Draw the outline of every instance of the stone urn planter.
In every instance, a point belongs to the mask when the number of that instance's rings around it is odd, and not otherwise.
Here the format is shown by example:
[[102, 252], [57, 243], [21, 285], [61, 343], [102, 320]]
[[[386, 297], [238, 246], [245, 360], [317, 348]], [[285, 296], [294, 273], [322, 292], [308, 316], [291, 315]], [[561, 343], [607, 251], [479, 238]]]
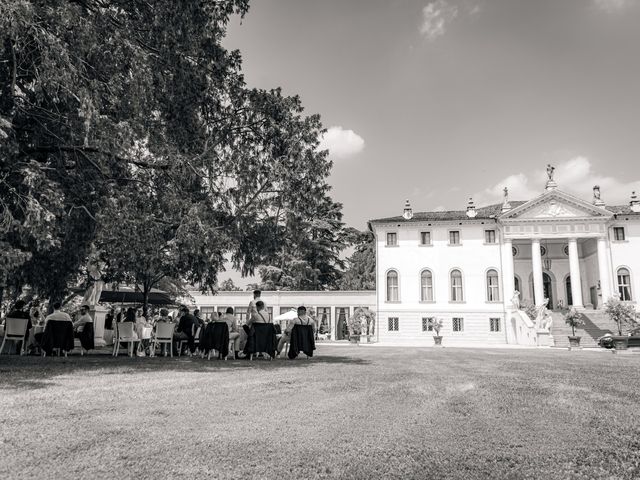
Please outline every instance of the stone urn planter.
[[628, 337], [624, 336], [614, 336], [610, 338], [614, 339], [613, 340], [613, 345], [615, 350], [624, 350], [628, 349]]
[[569, 348], [571, 349], [576, 348], [580, 348], [580, 343], [581, 337], [579, 336], [568, 336], [569, 342]]
[[433, 336], [434, 341], [434, 345], [438, 346], [442, 346], [442, 336]]

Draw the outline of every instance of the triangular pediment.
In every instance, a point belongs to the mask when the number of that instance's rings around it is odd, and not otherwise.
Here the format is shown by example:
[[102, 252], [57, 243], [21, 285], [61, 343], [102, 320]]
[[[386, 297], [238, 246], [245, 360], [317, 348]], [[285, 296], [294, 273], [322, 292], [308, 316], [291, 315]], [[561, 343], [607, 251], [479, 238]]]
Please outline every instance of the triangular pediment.
[[559, 190], [553, 190], [544, 193], [538, 197], [500, 215], [500, 220], [532, 220], [547, 221], [556, 219], [562, 221], [567, 220], [590, 219], [599, 219], [606, 220], [610, 218], [613, 214], [605, 209], [597, 206]]

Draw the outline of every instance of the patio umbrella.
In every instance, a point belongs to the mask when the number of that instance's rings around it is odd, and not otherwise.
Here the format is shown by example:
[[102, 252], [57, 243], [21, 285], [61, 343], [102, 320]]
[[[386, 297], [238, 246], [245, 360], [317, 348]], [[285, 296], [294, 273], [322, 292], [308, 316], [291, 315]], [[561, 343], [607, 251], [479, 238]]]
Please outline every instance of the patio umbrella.
[[[131, 287], [122, 286], [115, 290], [104, 289], [101, 293], [99, 302], [114, 303], [131, 303], [142, 304], [144, 299], [142, 291], [137, 290]], [[148, 300], [149, 304], [154, 305], [170, 305], [174, 303], [174, 300], [170, 297], [168, 293], [158, 289], [151, 289]]]
[[297, 316], [297, 311], [293, 310], [291, 310], [282, 314], [281, 314], [273, 319], [274, 321], [287, 320], [291, 320], [296, 318]]

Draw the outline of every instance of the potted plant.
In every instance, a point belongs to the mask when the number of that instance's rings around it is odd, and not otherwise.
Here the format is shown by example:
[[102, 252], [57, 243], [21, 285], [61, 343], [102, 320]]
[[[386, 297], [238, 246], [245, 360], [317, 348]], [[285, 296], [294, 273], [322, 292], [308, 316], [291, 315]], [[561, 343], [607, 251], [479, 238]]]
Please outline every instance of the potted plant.
[[584, 321], [582, 318], [582, 314], [578, 312], [575, 308], [572, 308], [564, 315], [565, 323], [571, 326], [572, 332], [572, 336], [568, 336], [569, 340], [570, 348], [580, 348], [580, 341], [581, 337], [575, 335], [575, 328], [579, 327], [584, 325]]
[[622, 302], [616, 298], [610, 298], [604, 305], [605, 309], [604, 309], [609, 318], [617, 324], [618, 330], [618, 336], [612, 336], [615, 350], [623, 350], [628, 348], [628, 337], [622, 335], [622, 325], [625, 324], [634, 325], [635, 323], [636, 314], [634, 306], [630, 304]]
[[435, 346], [441, 346], [442, 344], [442, 336], [440, 336], [440, 332], [443, 326], [443, 320], [441, 319], [433, 319], [431, 324], [432, 328], [435, 333], [433, 337]]
[[358, 344], [360, 342], [360, 338], [362, 333], [362, 322], [360, 317], [355, 315], [355, 314], [349, 318], [347, 322], [347, 325], [349, 333], [349, 342]]

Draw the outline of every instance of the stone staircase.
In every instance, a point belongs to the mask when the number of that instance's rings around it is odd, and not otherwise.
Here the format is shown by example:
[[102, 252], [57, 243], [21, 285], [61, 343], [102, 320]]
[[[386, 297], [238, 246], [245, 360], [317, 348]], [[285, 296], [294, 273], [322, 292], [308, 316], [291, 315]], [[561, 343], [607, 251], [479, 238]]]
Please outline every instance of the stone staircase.
[[[581, 328], [576, 328], [576, 336], [581, 336], [581, 347], [597, 347], [597, 339], [607, 333], [617, 334], [617, 326], [603, 311], [597, 310], [586, 310], [581, 312], [583, 315], [584, 324]], [[551, 312], [553, 320], [551, 332], [554, 337], [554, 347], [569, 347], [568, 337], [572, 334], [570, 326], [565, 323], [563, 315], [559, 312]]]

